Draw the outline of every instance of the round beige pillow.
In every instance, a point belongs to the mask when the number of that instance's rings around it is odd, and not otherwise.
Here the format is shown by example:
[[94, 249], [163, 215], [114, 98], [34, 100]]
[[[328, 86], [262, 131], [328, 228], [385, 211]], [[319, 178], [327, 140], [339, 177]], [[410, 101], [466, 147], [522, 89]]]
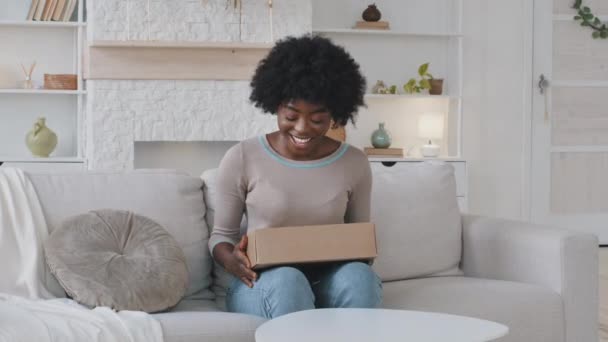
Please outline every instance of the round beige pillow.
[[188, 285], [188, 272], [184, 254], [174, 238], [160, 225], [148, 218], [128, 211], [112, 210], [97, 210], [67, 219], [61, 227], [52, 232], [44, 245], [46, 259], [51, 271], [70, 297], [82, 304], [90, 306], [106, 306], [118, 310], [133, 310], [149, 312], [163, 311], [177, 304], [185, 293]]

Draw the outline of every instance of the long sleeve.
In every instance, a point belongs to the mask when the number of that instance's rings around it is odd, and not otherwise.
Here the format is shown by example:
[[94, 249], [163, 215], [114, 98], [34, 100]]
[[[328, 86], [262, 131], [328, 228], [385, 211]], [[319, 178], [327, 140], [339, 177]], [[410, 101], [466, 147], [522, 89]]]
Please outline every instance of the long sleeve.
[[216, 186], [217, 184], [216, 211], [214, 221], [214, 225], [209, 242], [209, 247], [212, 254], [214, 248], [218, 243], [225, 242], [233, 244], [238, 243], [240, 236], [240, 225], [245, 208], [245, 203], [247, 187], [246, 180], [242, 144], [237, 144], [227, 151], [219, 166]]
[[361, 171], [353, 187], [350, 195], [345, 216], [345, 223], [370, 222], [371, 191], [372, 187], [372, 179], [371, 168], [367, 157], [363, 156], [360, 169]]

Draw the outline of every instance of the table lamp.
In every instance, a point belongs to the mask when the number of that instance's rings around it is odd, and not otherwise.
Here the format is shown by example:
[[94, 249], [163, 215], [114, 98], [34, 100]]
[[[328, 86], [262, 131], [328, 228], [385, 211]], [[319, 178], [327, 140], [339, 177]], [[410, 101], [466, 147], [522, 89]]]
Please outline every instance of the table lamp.
[[425, 113], [418, 119], [418, 134], [420, 138], [428, 139], [428, 144], [423, 145], [420, 149], [421, 155], [424, 157], [439, 157], [440, 147], [432, 142], [433, 139], [442, 139], [443, 135], [443, 115], [439, 113]]

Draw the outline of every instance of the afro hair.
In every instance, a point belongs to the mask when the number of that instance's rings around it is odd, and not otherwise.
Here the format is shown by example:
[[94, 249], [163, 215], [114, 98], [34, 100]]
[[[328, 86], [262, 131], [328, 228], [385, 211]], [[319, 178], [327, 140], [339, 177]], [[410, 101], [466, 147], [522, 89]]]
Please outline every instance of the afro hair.
[[335, 123], [344, 126], [349, 121], [353, 122], [359, 106], [363, 106], [366, 82], [360, 71], [359, 65], [355, 61], [342, 47], [336, 45], [329, 39], [317, 36], [306, 35], [299, 37], [289, 37], [277, 42], [266, 57], [259, 63], [251, 82], [252, 91], [250, 97], [253, 104], [267, 113], [276, 114], [279, 105], [291, 100], [303, 100], [311, 103], [323, 105], [327, 107]]

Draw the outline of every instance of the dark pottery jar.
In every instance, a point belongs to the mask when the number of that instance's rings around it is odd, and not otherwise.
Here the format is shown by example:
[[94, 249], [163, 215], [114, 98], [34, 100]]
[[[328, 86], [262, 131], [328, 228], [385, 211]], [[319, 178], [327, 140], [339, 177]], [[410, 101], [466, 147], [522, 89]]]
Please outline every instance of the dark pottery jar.
[[375, 4], [371, 4], [363, 11], [362, 16], [363, 20], [364, 20], [368, 22], [376, 22], [380, 20], [381, 18], [381, 13], [378, 9]]

